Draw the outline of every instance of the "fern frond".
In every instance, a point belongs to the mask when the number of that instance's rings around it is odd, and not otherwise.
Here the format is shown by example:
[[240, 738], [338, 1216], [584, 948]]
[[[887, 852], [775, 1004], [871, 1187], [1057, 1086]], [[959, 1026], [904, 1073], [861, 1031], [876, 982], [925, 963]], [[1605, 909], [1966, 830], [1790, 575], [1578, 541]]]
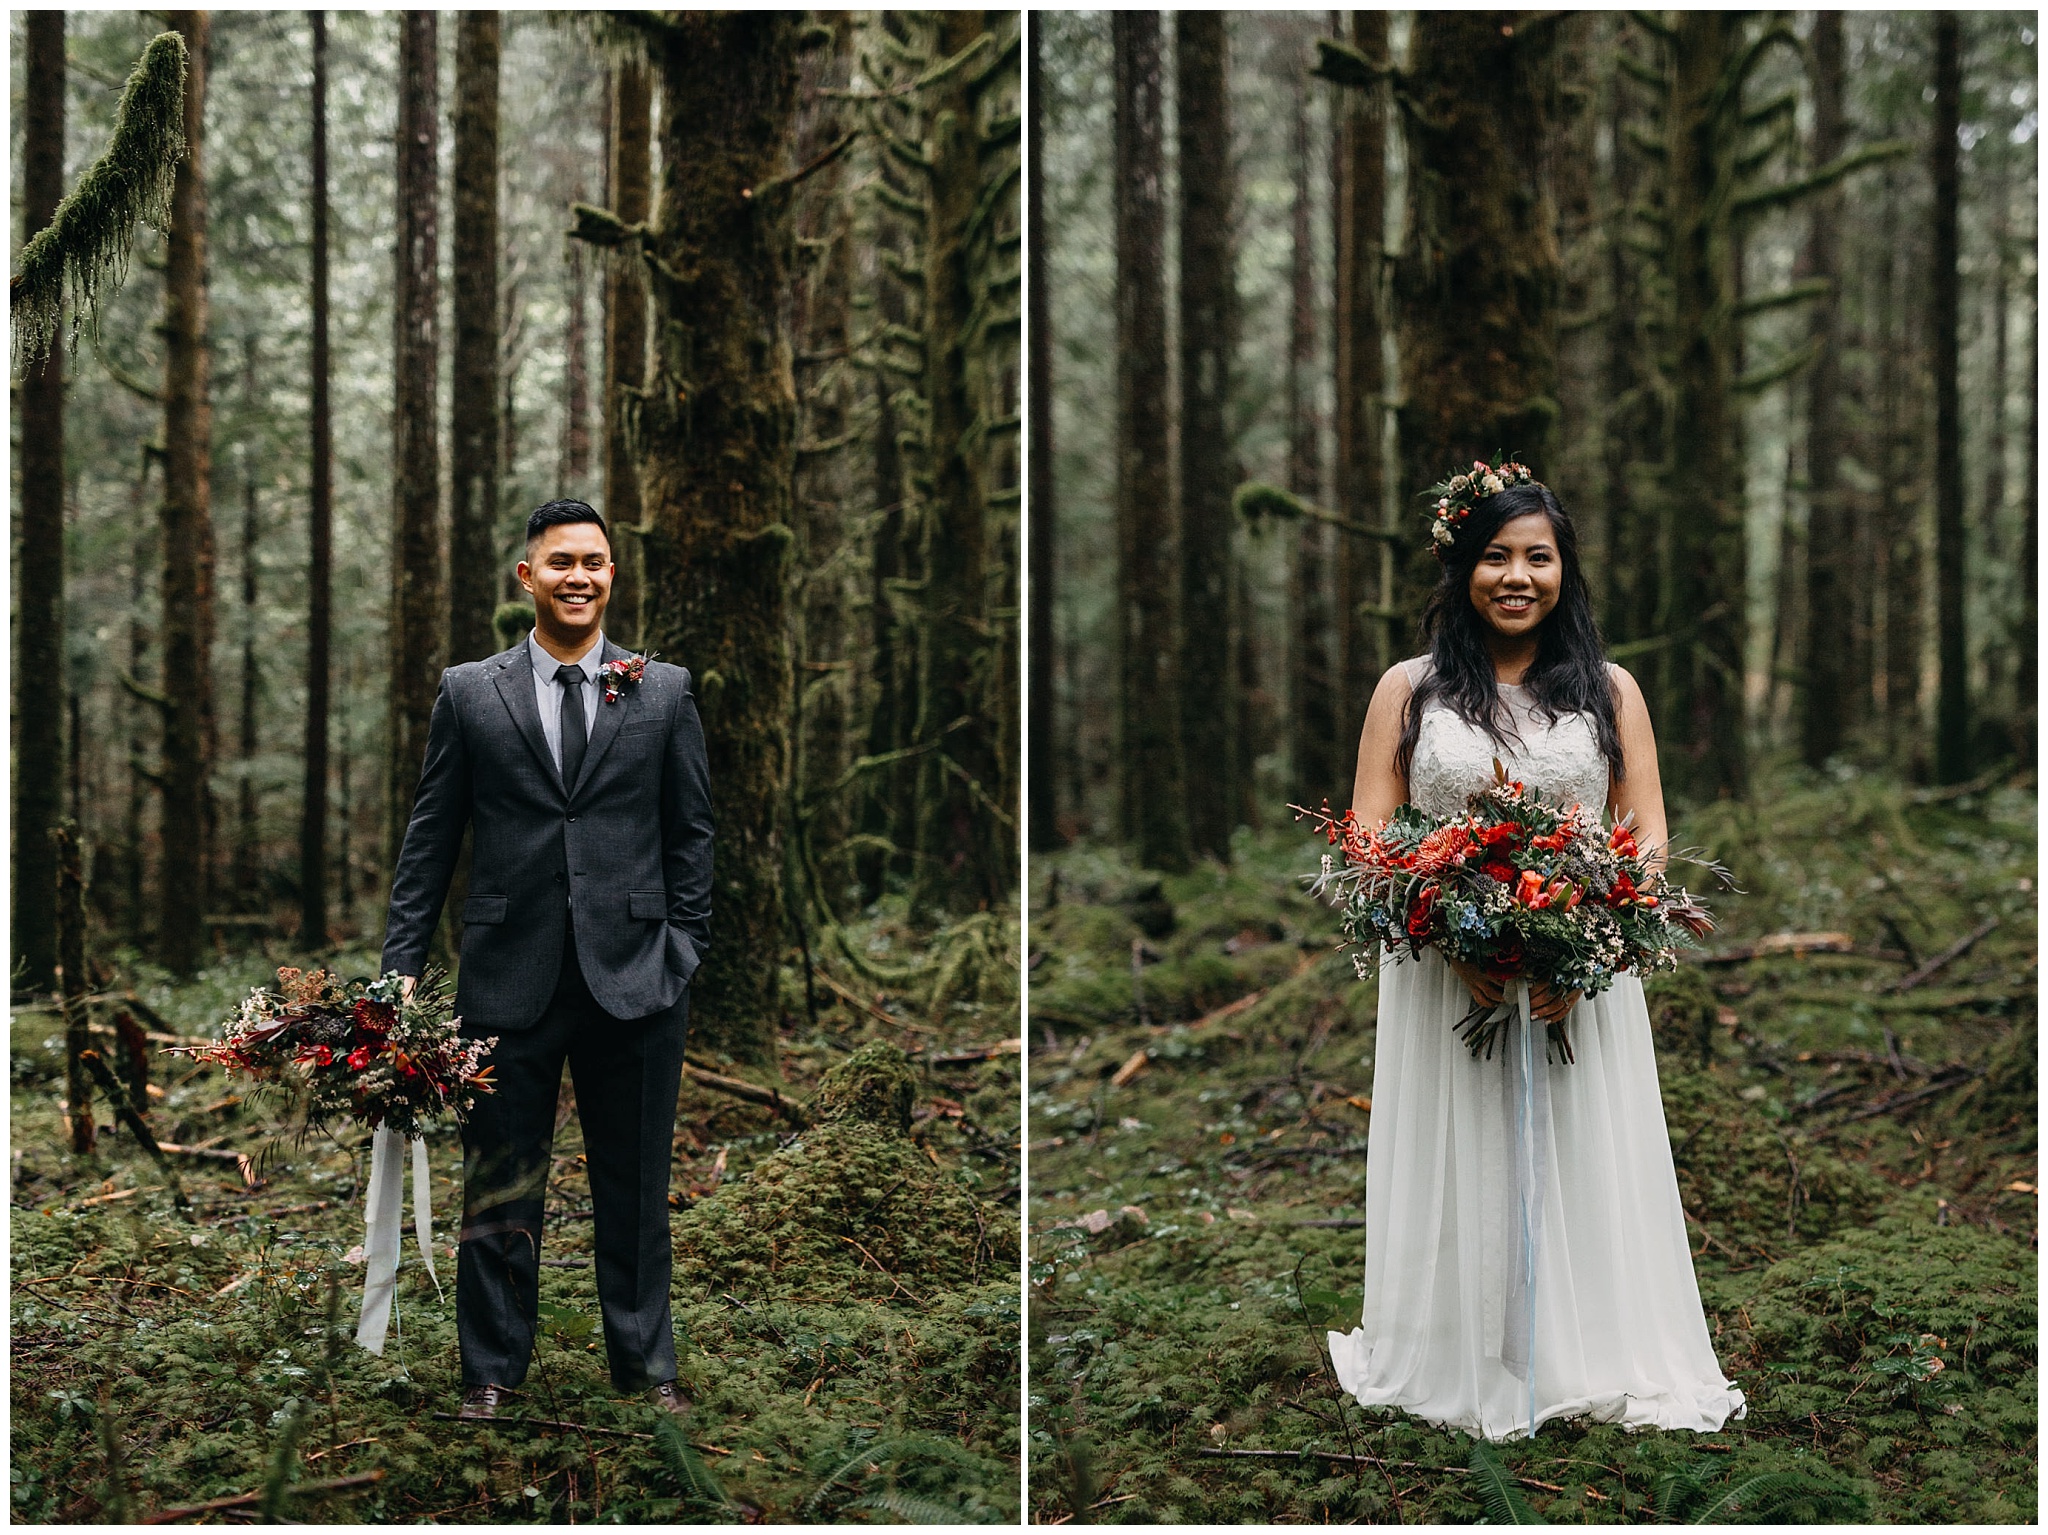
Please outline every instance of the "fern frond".
[[685, 1437], [681, 1427], [672, 1415], [663, 1413], [657, 1421], [655, 1431], [656, 1447], [674, 1477], [685, 1501], [712, 1505], [719, 1508], [730, 1507], [730, 1500], [717, 1480]]
[[1475, 1439], [1467, 1462], [1480, 1489], [1490, 1520], [1500, 1523], [1541, 1525], [1547, 1522], [1534, 1511], [1490, 1444], [1481, 1439]]

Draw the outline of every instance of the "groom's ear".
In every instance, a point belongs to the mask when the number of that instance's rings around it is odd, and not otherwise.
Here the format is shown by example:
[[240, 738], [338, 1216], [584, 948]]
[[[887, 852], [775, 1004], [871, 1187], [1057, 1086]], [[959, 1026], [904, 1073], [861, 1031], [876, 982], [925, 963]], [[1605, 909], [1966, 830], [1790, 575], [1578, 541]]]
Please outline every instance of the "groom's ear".
[[530, 593], [532, 592], [532, 568], [527, 560], [521, 559], [516, 566], [515, 573], [523, 588]]

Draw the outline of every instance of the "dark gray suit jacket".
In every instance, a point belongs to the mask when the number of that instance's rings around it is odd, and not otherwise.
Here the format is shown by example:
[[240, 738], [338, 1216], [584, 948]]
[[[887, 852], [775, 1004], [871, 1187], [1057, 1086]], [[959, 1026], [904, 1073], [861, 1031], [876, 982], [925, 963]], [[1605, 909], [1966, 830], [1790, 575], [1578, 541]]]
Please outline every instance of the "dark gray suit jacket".
[[[577, 782], [565, 787], [542, 733], [528, 645], [445, 670], [431, 720], [423, 771], [393, 881], [382, 961], [384, 972], [419, 975], [443, 907], [466, 824], [475, 828], [455, 1007], [471, 1028], [499, 1032], [531, 1027], [547, 1008], [562, 966], [566, 903], [573, 913], [577, 955], [594, 1000], [615, 1018], [634, 1019], [665, 1010], [678, 1000], [708, 946], [712, 863], [712, 829], [705, 744], [687, 669], [655, 661], [613, 702], [599, 701]], [[606, 639], [602, 661], [631, 655]]]

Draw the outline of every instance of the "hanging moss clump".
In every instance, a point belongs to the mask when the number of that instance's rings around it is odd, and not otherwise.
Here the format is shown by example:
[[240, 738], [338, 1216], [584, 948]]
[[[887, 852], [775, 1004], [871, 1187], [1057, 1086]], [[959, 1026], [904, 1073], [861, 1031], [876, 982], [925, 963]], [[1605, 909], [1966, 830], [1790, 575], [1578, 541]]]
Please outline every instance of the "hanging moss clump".
[[878, 1042], [863, 1047], [828, 1073], [811, 1103], [814, 1124], [739, 1181], [700, 1201], [676, 1223], [675, 1247], [678, 1270], [695, 1282], [743, 1301], [774, 1299], [899, 1301], [918, 1307], [939, 1292], [1014, 1272], [1019, 1256], [1015, 1213], [977, 1199], [956, 1177], [937, 1168], [907, 1135], [918, 1082], [901, 1050]]
[[166, 31], [150, 41], [124, 87], [110, 144], [58, 207], [50, 223], [21, 248], [10, 290], [16, 368], [23, 371], [47, 354], [60, 322], [67, 275], [74, 307], [74, 329], [96, 330], [98, 297], [109, 281], [117, 288], [124, 279], [135, 223], [139, 220], [168, 233], [176, 166], [186, 154], [183, 126], [186, 49], [180, 34]]

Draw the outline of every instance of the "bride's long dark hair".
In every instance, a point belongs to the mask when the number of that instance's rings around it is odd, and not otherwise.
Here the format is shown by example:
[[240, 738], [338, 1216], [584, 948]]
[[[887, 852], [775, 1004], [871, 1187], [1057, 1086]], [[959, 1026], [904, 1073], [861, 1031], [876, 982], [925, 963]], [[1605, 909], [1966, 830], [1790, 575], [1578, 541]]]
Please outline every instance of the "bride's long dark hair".
[[1451, 545], [1443, 550], [1441, 578], [1422, 616], [1422, 634], [1434, 665], [1408, 702], [1395, 762], [1404, 779], [1409, 774], [1424, 712], [1433, 701], [1443, 704], [1506, 750], [1519, 741], [1500, 700], [1486, 622], [1474, 608], [1469, 593], [1471, 577], [1483, 553], [1505, 523], [1531, 513], [1543, 513], [1550, 522], [1562, 569], [1559, 600], [1538, 631], [1538, 653], [1522, 679], [1536, 708], [1550, 723], [1569, 713], [1586, 714], [1617, 782], [1623, 776], [1623, 759], [1617, 731], [1615, 693], [1579, 555], [1574, 523], [1549, 487], [1534, 483], [1511, 487], [1477, 502]]

